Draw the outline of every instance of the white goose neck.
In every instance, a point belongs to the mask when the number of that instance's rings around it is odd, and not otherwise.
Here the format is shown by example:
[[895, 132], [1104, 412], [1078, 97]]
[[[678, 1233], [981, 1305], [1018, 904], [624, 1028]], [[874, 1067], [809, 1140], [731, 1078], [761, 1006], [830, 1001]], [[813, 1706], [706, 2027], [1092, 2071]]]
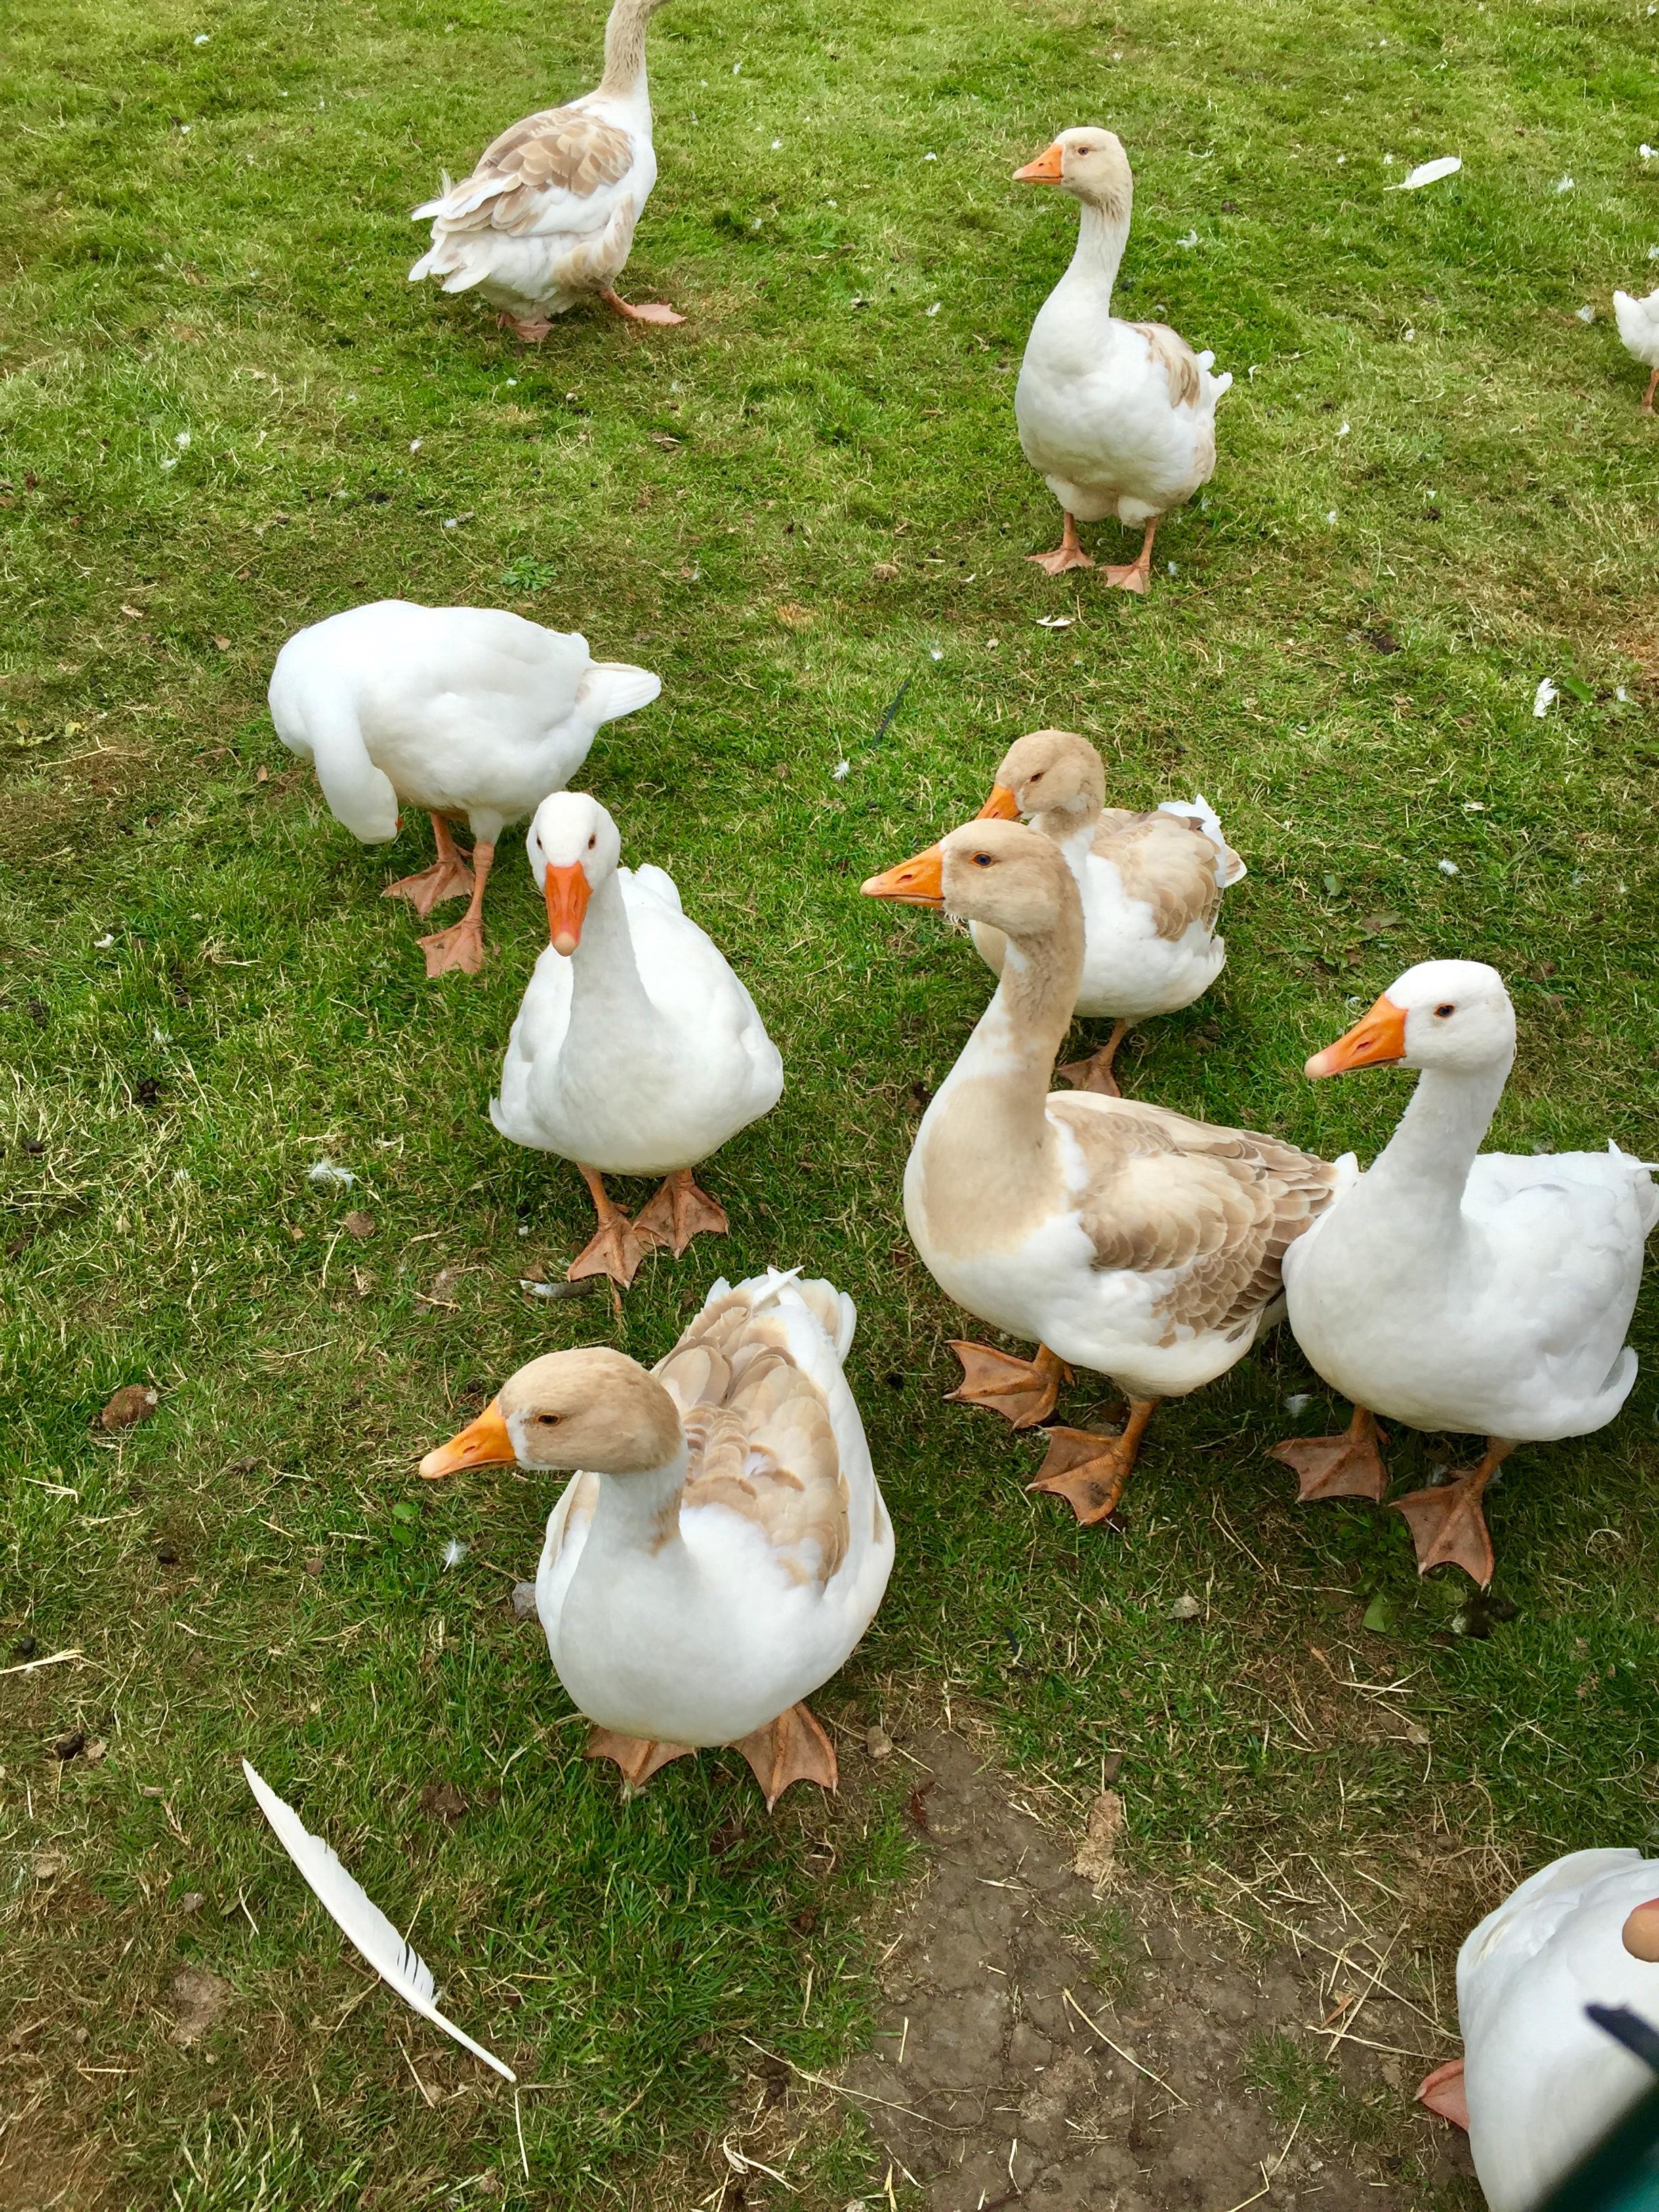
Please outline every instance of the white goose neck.
[[640, 976], [619, 874], [612, 870], [592, 892], [583, 922], [580, 938], [574, 953], [570, 1027], [573, 1033], [591, 1024], [609, 1026], [623, 1022], [633, 1026], [654, 1018], [654, 1010]]
[[1392, 1139], [1365, 1179], [1383, 1193], [1408, 1194], [1417, 1210], [1457, 1212], [1469, 1172], [1500, 1101], [1513, 1056], [1498, 1063], [1468, 1073], [1431, 1068], [1424, 1071]]
[[1129, 234], [1129, 213], [1114, 215], [1088, 201], [1081, 201], [1079, 235], [1073, 256], [1062, 283], [1071, 287], [1086, 288], [1109, 306]]
[[584, 1578], [606, 1564], [643, 1554], [659, 1559], [680, 1550], [679, 1506], [690, 1460], [684, 1438], [667, 1462], [657, 1468], [622, 1475], [599, 1475], [599, 1495], [593, 1518], [577, 1570]]

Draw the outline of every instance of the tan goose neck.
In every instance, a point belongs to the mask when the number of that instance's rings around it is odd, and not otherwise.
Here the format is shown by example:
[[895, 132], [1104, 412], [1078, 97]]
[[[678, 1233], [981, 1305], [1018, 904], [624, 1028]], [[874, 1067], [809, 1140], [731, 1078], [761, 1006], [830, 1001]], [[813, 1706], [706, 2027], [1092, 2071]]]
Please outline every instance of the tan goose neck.
[[623, 98], [635, 90], [644, 73], [647, 25], [659, 0], [617, 0], [607, 21], [605, 44], [605, 68], [599, 92], [611, 98]]

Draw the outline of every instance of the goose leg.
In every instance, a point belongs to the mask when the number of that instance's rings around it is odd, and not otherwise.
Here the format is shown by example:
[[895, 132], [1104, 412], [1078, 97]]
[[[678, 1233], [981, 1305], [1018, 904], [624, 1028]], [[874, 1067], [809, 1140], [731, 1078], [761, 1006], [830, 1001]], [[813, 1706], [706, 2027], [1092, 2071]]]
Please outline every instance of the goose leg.
[[623, 301], [612, 288], [606, 287], [598, 296], [614, 313], [629, 321], [662, 325], [678, 325], [687, 319], [663, 303], [633, 304]]
[[838, 1784], [837, 1762], [831, 1741], [805, 1703], [794, 1705], [773, 1721], [744, 1738], [734, 1746], [745, 1759], [765, 1795], [769, 1814], [784, 1790], [797, 1780], [811, 1780], [832, 1791]]
[[583, 1756], [591, 1759], [611, 1759], [623, 1773], [624, 1799], [632, 1798], [664, 1765], [690, 1753], [694, 1747], [662, 1740], [639, 1739], [595, 1726], [590, 1732]]
[[1645, 415], [1651, 416], [1655, 413], [1655, 394], [1659, 392], [1659, 366], [1656, 366], [1651, 375], [1639, 410]]
[[1049, 1449], [1037, 1478], [1026, 1486], [1029, 1490], [1061, 1496], [1071, 1505], [1080, 1524], [1091, 1525], [1105, 1519], [1115, 1510], [1138, 1456], [1140, 1441], [1158, 1401], [1131, 1399], [1127, 1420], [1121, 1434], [1114, 1438], [1092, 1431], [1056, 1426], [1049, 1431]]
[[1299, 1502], [1334, 1497], [1363, 1497], [1381, 1504], [1388, 1485], [1387, 1471], [1377, 1447], [1385, 1436], [1370, 1412], [1356, 1404], [1348, 1431], [1342, 1436], [1285, 1440], [1270, 1448], [1270, 1455], [1297, 1472], [1300, 1482]]
[[1091, 568], [1096, 564], [1081, 546], [1073, 517], [1068, 511], [1064, 517], [1061, 544], [1050, 552], [1027, 555], [1026, 559], [1044, 568], [1049, 575], [1058, 575], [1070, 569]]
[[453, 969], [477, 974], [483, 965], [483, 902], [494, 855], [493, 845], [478, 841], [473, 852], [474, 878], [467, 913], [452, 927], [417, 939], [424, 953], [428, 979]]
[[1462, 1567], [1483, 1589], [1490, 1584], [1496, 1565], [1482, 1507], [1483, 1492], [1494, 1472], [1517, 1446], [1512, 1442], [1489, 1437], [1486, 1453], [1474, 1468], [1463, 1471], [1447, 1485], [1418, 1491], [1390, 1502], [1392, 1509], [1402, 1512], [1412, 1531], [1420, 1574], [1438, 1565], [1450, 1563]]
[[624, 1288], [630, 1285], [647, 1249], [627, 1216], [609, 1198], [598, 1171], [578, 1162], [578, 1167], [592, 1200], [599, 1224], [596, 1233], [567, 1269], [567, 1280], [575, 1281], [592, 1275], [606, 1274]]
[[953, 1340], [950, 1346], [960, 1361], [964, 1372], [960, 1388], [947, 1395], [947, 1401], [981, 1405], [1000, 1413], [1018, 1430], [1041, 1424], [1054, 1408], [1061, 1385], [1072, 1380], [1071, 1370], [1045, 1346], [1040, 1346], [1035, 1360], [1025, 1361], [975, 1342]]
[[1149, 591], [1152, 553], [1158, 518], [1153, 517], [1148, 520], [1141, 549], [1135, 561], [1130, 564], [1120, 566], [1103, 566], [1099, 573], [1106, 584], [1144, 595]]
[[406, 898], [422, 918], [425, 918], [435, 905], [453, 897], [471, 896], [474, 890], [474, 878], [466, 856], [457, 847], [447, 820], [436, 813], [431, 815], [438, 854], [434, 865], [422, 872], [399, 880], [385, 888], [383, 896]]
[[1426, 2076], [1416, 2093], [1416, 2099], [1431, 2111], [1468, 2132], [1469, 2120], [1464, 2081], [1465, 2061], [1461, 2058], [1443, 2063]]
[[671, 1245], [677, 1257], [684, 1254], [693, 1237], [699, 1233], [728, 1234], [730, 1221], [723, 1208], [696, 1183], [691, 1169], [684, 1169], [670, 1175], [635, 1221], [635, 1232], [645, 1246]]
[[1116, 1097], [1123, 1096], [1114, 1073], [1114, 1061], [1117, 1051], [1132, 1024], [1126, 1019], [1116, 1020], [1108, 1042], [1086, 1060], [1063, 1065], [1056, 1071], [1077, 1088]]
[[543, 318], [519, 319], [503, 311], [497, 314], [498, 327], [510, 331], [526, 343], [539, 343], [550, 335], [553, 327], [552, 321]]

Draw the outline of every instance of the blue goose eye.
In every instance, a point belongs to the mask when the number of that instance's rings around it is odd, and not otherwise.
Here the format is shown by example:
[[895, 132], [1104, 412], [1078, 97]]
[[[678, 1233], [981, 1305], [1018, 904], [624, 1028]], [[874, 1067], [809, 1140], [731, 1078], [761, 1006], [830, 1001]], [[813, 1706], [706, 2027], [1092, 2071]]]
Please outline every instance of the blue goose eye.
[[1455, 1003], [1446, 1002], [1437, 1006], [1434, 1010], [1435, 1018], [1444, 1019], [1455, 1013]]
[[974, 864], [981, 867], [988, 867], [993, 865], [993, 856], [989, 854], [982, 851], [975, 854], [973, 857]]

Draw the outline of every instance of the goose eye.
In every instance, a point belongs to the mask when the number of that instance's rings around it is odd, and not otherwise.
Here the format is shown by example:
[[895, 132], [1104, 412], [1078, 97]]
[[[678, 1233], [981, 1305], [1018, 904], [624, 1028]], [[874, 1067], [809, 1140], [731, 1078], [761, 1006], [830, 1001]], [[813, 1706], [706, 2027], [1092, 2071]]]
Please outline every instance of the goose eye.
[[1435, 1018], [1444, 1019], [1451, 1016], [1455, 1011], [1455, 1003], [1448, 1002], [1437, 1006], [1434, 1010]]
[[535, 1417], [538, 1425], [550, 1426], [558, 1425], [563, 1417], [559, 1414], [543, 1411]]
[[587, 842], [587, 850], [592, 851], [597, 848], [597, 834], [593, 833]]
[[993, 865], [993, 857], [990, 854], [982, 851], [975, 854], [973, 857], [974, 864], [981, 867], [988, 867]]
[[1028, 784], [1034, 784], [1042, 779], [1045, 771], [1036, 771], [1027, 778]]

